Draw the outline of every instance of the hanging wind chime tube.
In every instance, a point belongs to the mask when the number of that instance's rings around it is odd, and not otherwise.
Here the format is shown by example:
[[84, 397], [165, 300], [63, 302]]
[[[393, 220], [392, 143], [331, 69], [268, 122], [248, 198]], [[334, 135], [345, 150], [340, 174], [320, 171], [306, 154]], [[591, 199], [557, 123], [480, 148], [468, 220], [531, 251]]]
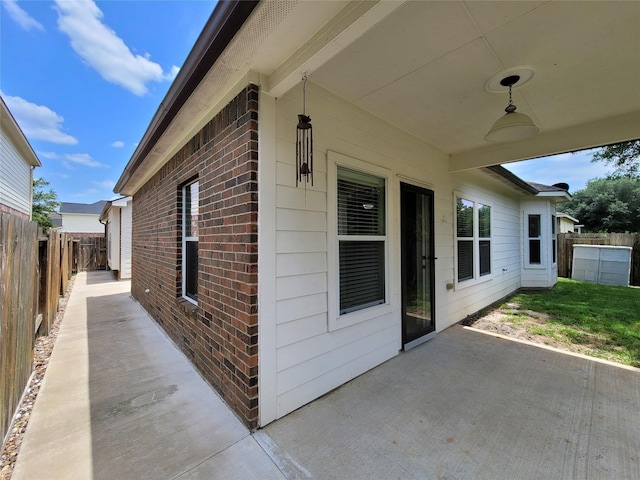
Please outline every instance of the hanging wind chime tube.
[[310, 181], [313, 187], [313, 140], [311, 120], [306, 114], [306, 88], [307, 76], [305, 72], [302, 78], [303, 84], [303, 113], [298, 115], [296, 150], [296, 188], [304, 179], [307, 183]]

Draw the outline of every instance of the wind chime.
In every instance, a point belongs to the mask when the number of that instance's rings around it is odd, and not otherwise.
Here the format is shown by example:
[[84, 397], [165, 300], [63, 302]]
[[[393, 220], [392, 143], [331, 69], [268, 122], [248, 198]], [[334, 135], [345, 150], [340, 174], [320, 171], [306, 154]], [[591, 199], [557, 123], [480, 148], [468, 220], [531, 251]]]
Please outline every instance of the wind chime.
[[305, 72], [302, 77], [303, 85], [303, 113], [298, 115], [296, 150], [296, 187], [304, 180], [313, 186], [313, 140], [311, 120], [306, 114], [306, 89], [307, 75]]

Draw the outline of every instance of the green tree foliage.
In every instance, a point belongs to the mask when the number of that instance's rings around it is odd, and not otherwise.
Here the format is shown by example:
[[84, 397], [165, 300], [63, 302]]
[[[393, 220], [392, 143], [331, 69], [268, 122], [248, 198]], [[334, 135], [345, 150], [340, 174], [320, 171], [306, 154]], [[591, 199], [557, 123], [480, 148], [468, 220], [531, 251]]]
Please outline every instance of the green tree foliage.
[[640, 178], [616, 177], [591, 180], [585, 189], [574, 192], [572, 201], [559, 205], [559, 210], [572, 216], [580, 221], [588, 232], [640, 232]]
[[640, 140], [635, 140], [609, 145], [601, 148], [592, 156], [592, 162], [603, 162], [608, 165], [615, 167], [614, 177], [640, 178]]
[[32, 219], [37, 222], [42, 227], [45, 232], [50, 228], [54, 226], [51, 218], [51, 214], [56, 212], [60, 205], [56, 193], [53, 189], [45, 190], [45, 189], [49, 184], [49, 182], [41, 178], [33, 179], [33, 191], [32, 214]]

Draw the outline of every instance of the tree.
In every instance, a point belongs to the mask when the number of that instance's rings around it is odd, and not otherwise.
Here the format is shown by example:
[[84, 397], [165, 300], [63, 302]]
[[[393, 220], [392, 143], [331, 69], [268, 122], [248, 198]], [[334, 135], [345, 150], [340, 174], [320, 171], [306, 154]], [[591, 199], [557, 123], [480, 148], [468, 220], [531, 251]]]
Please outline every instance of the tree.
[[609, 145], [601, 148], [592, 156], [592, 162], [603, 162], [616, 168], [612, 176], [617, 177], [640, 178], [640, 140], [635, 140]]
[[585, 230], [591, 232], [640, 232], [640, 178], [616, 177], [591, 180], [585, 189], [574, 192], [572, 201], [559, 205], [559, 210], [576, 218], [585, 226]]
[[51, 219], [51, 214], [56, 212], [60, 205], [56, 193], [52, 188], [45, 192], [45, 187], [49, 186], [49, 182], [41, 178], [33, 179], [32, 219], [37, 222], [42, 227], [45, 232], [54, 225]]

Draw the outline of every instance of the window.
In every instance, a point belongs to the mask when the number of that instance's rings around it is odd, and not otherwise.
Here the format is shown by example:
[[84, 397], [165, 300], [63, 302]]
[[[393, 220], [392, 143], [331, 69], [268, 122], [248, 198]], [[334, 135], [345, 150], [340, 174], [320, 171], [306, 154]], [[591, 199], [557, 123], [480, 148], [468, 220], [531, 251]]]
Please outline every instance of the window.
[[386, 230], [385, 179], [377, 176], [337, 166], [337, 221], [339, 272], [339, 311], [341, 315], [385, 303], [386, 253]]
[[456, 197], [456, 237], [457, 259], [457, 281], [462, 282], [486, 276], [491, 274], [491, 207], [462, 197]]
[[555, 264], [557, 263], [557, 239], [556, 224], [557, 220], [556, 219], [556, 215], [552, 215], [551, 217], [551, 221], [552, 243], [552, 263]]
[[198, 279], [198, 244], [199, 198], [199, 184], [197, 180], [182, 187], [182, 210], [183, 214], [182, 231], [182, 296], [193, 303], [197, 303]]
[[528, 217], [528, 263], [532, 265], [541, 265], [541, 214], [529, 214]]

